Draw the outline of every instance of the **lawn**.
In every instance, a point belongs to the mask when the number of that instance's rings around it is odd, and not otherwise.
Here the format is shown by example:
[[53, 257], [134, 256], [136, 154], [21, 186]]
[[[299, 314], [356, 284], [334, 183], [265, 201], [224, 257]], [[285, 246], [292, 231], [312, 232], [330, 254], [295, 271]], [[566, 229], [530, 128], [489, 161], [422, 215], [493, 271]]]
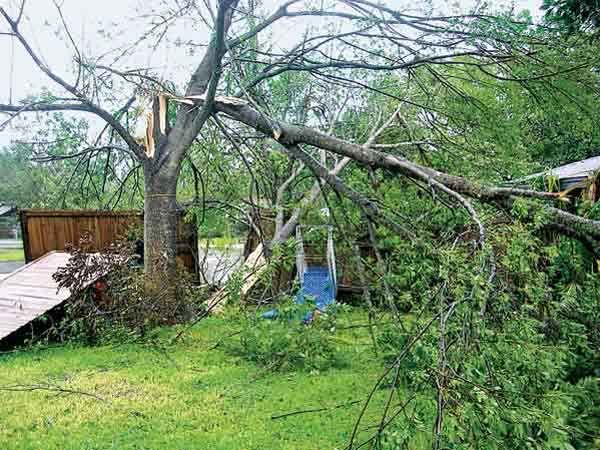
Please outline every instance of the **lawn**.
[[[365, 327], [351, 327], [339, 332], [335, 337], [344, 363], [340, 366], [321, 373], [295, 372], [270, 372], [225, 352], [218, 344], [236, 330], [223, 319], [211, 317], [200, 323], [181, 342], [171, 345], [168, 338], [177, 330], [169, 327], [160, 331], [159, 345], [146, 343], [93, 347], [72, 345], [38, 348], [0, 355], [0, 402], [2, 406], [0, 425], [0, 449], [211, 449], [236, 450], [267, 449], [344, 449], [362, 402], [381, 372], [381, 363], [372, 355]], [[367, 410], [367, 423], [376, 423], [386, 391], [382, 390], [375, 395], [373, 408]], [[366, 322], [365, 315], [357, 311], [344, 314], [340, 321], [347, 325]], [[296, 414], [275, 419], [271, 417], [296, 411], [320, 408], [324, 411]], [[7, 387], [16, 386], [24, 391], [6, 391]], [[48, 389], [62, 388], [65, 393]]]
[[0, 249], [0, 262], [7, 261], [23, 261], [24, 259], [24, 254], [23, 249]]
[[228, 237], [222, 236], [224, 237], [204, 238], [199, 239], [199, 244], [200, 248], [204, 249], [207, 245], [212, 249], [225, 250], [235, 245], [239, 245], [244, 240], [239, 237]]

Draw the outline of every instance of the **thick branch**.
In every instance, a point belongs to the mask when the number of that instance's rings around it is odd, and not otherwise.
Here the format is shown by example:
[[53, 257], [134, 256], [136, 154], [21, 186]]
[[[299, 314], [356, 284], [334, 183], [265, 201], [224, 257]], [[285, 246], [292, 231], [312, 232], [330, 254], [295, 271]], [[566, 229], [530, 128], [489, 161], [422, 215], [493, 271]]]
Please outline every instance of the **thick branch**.
[[239, 0], [224, 0], [220, 2], [216, 23], [216, 28], [211, 42], [202, 60], [191, 77], [186, 90], [186, 96], [199, 97], [205, 94], [200, 111], [197, 110], [199, 106], [183, 105], [177, 115], [173, 128], [169, 134], [163, 149], [159, 149], [159, 159], [156, 168], [160, 168], [165, 164], [168, 172], [175, 173], [179, 170], [180, 164], [187, 150], [200, 131], [212, 111], [212, 105], [221, 73], [221, 61], [225, 52], [224, 40], [232, 21], [233, 12]]
[[[63, 111], [76, 111], [85, 112], [97, 115], [110, 125], [124, 140], [128, 146], [135, 154], [138, 159], [144, 160], [145, 156], [142, 150], [129, 133], [118, 121], [118, 114], [114, 115], [103, 109], [97, 107], [93, 104], [82, 101], [79, 103], [55, 103], [35, 102], [27, 104], [19, 105], [0, 104], [0, 112], [16, 115], [26, 112], [40, 112]], [[8, 121], [0, 125], [1, 130]], [[127, 103], [130, 105], [131, 101]]]
[[43, 102], [35, 102], [30, 104], [20, 105], [0, 104], [0, 112], [19, 114], [23, 112], [37, 112], [60, 111], [77, 111], [92, 112], [89, 107], [89, 106], [82, 103], [63, 103], [51, 104]]
[[[230, 117], [272, 137], [276, 137], [279, 142], [286, 146], [301, 144], [306, 144], [344, 156], [373, 168], [383, 168], [412, 178], [419, 179], [453, 197], [464, 206], [480, 228], [480, 242], [484, 237], [482, 226], [470, 204], [464, 199], [464, 195], [486, 203], [496, 204], [502, 200], [505, 206], [510, 206], [517, 196], [548, 198], [555, 194], [540, 193], [530, 190], [491, 187], [477, 184], [462, 177], [448, 174], [418, 164], [398, 156], [385, 153], [336, 138], [309, 127], [279, 123], [252, 108], [248, 105], [234, 105], [230, 102], [217, 101], [215, 105], [217, 110], [226, 114]], [[581, 233], [600, 238], [600, 221], [591, 220], [568, 213], [557, 208], [544, 206], [545, 211], [551, 220], [570, 227]]]
[[305, 165], [300, 164], [298, 168], [279, 186], [276, 193], [275, 206], [276, 211], [275, 228], [275, 235], [279, 232], [283, 226], [284, 222], [284, 218], [285, 210], [283, 203], [285, 193], [288, 189], [292, 183], [298, 176], [302, 171]]

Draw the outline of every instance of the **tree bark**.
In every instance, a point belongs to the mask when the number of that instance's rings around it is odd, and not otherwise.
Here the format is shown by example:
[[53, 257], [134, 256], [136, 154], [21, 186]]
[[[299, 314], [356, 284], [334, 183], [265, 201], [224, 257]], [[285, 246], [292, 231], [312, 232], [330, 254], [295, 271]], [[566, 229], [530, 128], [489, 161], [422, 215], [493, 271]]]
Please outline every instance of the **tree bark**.
[[149, 164], [145, 169], [144, 227], [144, 262], [145, 272], [148, 278], [158, 281], [162, 278], [175, 276], [176, 268], [177, 240], [177, 224], [179, 209], [176, 200], [177, 174], [173, 173], [154, 172]]
[[165, 99], [157, 96], [153, 103], [153, 132], [156, 149], [145, 161], [144, 169], [145, 181], [144, 218], [144, 258], [145, 272], [149, 280], [153, 279], [157, 280], [166, 275], [165, 280], [173, 280], [176, 270], [178, 206], [176, 200], [177, 181], [183, 159], [211, 113], [213, 108], [213, 102], [221, 72], [221, 61], [225, 53], [224, 40], [232, 21], [232, 16], [239, 0], [220, 0], [212, 41], [206, 51], [202, 60], [192, 75], [186, 89], [186, 95], [206, 95], [203, 107], [199, 109], [183, 104], [177, 114], [172, 128], [168, 122], [168, 105], [159, 103]]

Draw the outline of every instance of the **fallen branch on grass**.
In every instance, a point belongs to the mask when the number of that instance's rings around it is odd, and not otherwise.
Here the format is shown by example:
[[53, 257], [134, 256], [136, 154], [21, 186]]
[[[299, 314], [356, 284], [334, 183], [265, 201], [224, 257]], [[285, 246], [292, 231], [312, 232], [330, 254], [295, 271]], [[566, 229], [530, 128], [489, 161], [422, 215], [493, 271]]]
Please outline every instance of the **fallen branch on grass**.
[[0, 391], [17, 392], [23, 392], [44, 391], [53, 392], [58, 395], [63, 394], [73, 395], [74, 394], [93, 398], [103, 402], [107, 402], [107, 400], [97, 395], [90, 392], [70, 389], [47, 383], [42, 384], [20, 384], [0, 386]]
[[325, 411], [329, 411], [346, 407], [361, 403], [363, 400], [355, 400], [350, 402], [349, 402], [333, 406], [334, 407], [327, 407], [308, 409], [295, 411], [287, 413], [276, 415], [272, 415], [270, 419], [274, 420], [302, 414], [321, 412]]

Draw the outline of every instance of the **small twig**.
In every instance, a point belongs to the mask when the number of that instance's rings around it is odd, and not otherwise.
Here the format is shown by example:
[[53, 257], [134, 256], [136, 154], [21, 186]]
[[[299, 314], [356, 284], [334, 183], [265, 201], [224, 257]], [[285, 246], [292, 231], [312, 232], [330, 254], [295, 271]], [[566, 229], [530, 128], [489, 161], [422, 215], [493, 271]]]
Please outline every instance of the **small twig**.
[[0, 386], [0, 391], [17, 392], [31, 392], [39, 390], [51, 392], [54, 392], [58, 394], [64, 393], [65, 394], [76, 394], [85, 396], [90, 397], [103, 402], [107, 402], [107, 400], [95, 394], [86, 391], [74, 390], [53, 385], [49, 384], [31, 384], [29, 385], [10, 385]]
[[354, 400], [349, 402], [333, 406], [334, 407], [327, 407], [308, 409], [300, 410], [282, 414], [276, 415], [272, 415], [271, 418], [273, 420], [279, 419], [301, 414], [312, 413], [327, 411], [338, 409], [354, 405], [359, 403], [363, 400]]
[[220, 339], [214, 344], [210, 347], [206, 349], [208, 350], [213, 350], [217, 348], [222, 345], [225, 340], [238, 335], [241, 334], [241, 331], [237, 331], [232, 333], [231, 333], [224, 337]]

